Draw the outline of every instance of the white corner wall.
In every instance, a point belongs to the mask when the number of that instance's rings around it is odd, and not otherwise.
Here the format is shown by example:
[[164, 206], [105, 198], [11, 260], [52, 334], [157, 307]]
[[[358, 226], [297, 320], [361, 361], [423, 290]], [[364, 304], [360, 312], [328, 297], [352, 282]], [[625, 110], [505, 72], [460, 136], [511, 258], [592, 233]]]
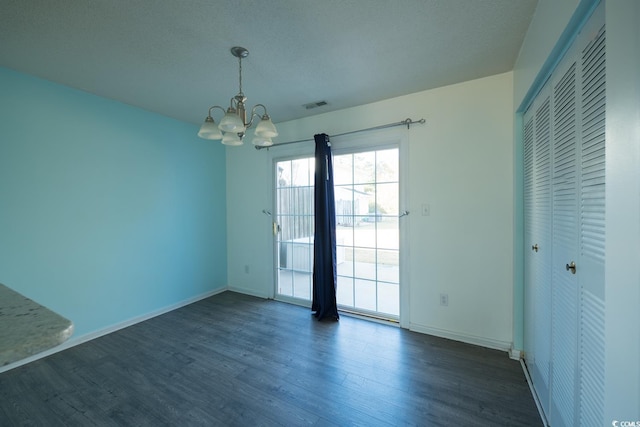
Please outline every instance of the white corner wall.
[[[412, 212], [407, 219], [410, 232], [408, 245], [409, 327], [414, 330], [506, 350], [512, 345], [513, 235], [513, 74], [507, 73], [409, 95], [341, 111], [278, 124], [280, 142], [310, 138], [317, 133], [325, 132], [329, 135], [399, 121], [408, 117], [427, 120], [427, 124], [412, 126], [408, 133], [409, 145], [408, 206], [400, 206]], [[278, 156], [278, 148], [258, 151], [249, 146], [227, 149], [228, 278], [230, 288], [263, 297], [273, 296], [274, 281], [271, 219], [261, 211], [272, 206], [271, 168], [273, 156]], [[439, 307], [439, 293], [448, 293], [449, 307]], [[430, 203], [431, 216], [420, 216], [420, 205]]]
[[606, 193], [605, 324], [606, 359], [605, 376], [605, 420], [634, 421], [640, 424], [640, 77], [640, 3], [636, 0], [609, 0], [606, 4], [607, 60], [606, 167]]
[[520, 50], [519, 56], [514, 67], [514, 90], [515, 108], [519, 107], [540, 71], [568, 24], [580, 1], [576, 0], [539, 0], [536, 10]]

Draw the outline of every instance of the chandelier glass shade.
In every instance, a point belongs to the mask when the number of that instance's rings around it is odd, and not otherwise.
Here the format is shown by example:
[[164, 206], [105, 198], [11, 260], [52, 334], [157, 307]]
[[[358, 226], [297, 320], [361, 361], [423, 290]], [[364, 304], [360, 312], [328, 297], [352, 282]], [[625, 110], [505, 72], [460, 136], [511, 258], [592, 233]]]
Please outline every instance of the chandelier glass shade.
[[[257, 146], [268, 146], [273, 145], [271, 138], [278, 136], [278, 131], [268, 115], [266, 107], [262, 104], [257, 104], [251, 109], [248, 122], [245, 104], [246, 98], [242, 91], [242, 58], [248, 57], [249, 51], [242, 47], [232, 47], [231, 54], [239, 59], [239, 93], [230, 100], [230, 105], [226, 110], [222, 107], [216, 105], [209, 108], [208, 114], [198, 133], [199, 138], [211, 140], [221, 140], [222, 144], [234, 146], [242, 145], [246, 130], [254, 125], [254, 118], [258, 117], [259, 121], [256, 126], [252, 143]], [[216, 109], [221, 110], [224, 114], [217, 126], [211, 112]], [[262, 115], [257, 113], [258, 108], [264, 110]]]
[[204, 139], [217, 140], [222, 138], [222, 133], [211, 116], [207, 116], [205, 120], [198, 133], [199, 137]]
[[233, 146], [238, 146], [243, 144], [243, 142], [238, 133], [232, 132], [228, 132], [223, 135], [222, 140], [221, 142], [226, 145]]
[[268, 147], [273, 145], [273, 143], [270, 137], [259, 136], [255, 136], [252, 141], [252, 144], [256, 146], [263, 147]]

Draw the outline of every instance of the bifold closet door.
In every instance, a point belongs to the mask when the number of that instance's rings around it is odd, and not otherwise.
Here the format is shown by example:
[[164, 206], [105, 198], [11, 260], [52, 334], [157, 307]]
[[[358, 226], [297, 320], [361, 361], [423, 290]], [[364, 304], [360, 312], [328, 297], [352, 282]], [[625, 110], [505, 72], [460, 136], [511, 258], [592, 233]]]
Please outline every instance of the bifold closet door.
[[603, 426], [604, 380], [604, 323], [605, 299], [604, 286], [605, 232], [605, 113], [606, 105], [605, 82], [606, 75], [604, 3], [600, 3], [524, 116], [524, 176], [525, 250], [525, 360], [542, 407], [551, 426]]
[[576, 267], [578, 248], [578, 210], [579, 198], [578, 143], [577, 138], [578, 134], [575, 50], [570, 50], [555, 71], [552, 80], [552, 127], [553, 131], [552, 148], [552, 234], [553, 238], [551, 267], [552, 299], [551, 365], [552, 369], [550, 423], [554, 426], [575, 426], [578, 338], [578, 279]]
[[578, 384], [579, 404], [577, 426], [598, 426], [607, 424], [604, 419], [605, 314], [605, 282], [604, 278], [605, 260], [605, 169], [606, 51], [605, 12], [603, 2], [597, 9], [581, 33], [579, 40], [580, 44], [579, 62], [581, 66], [580, 83], [580, 157], [579, 254], [580, 263], [578, 267], [580, 316], [579, 321], [579, 351], [578, 360], [580, 376]]
[[545, 413], [549, 414], [551, 362], [551, 155], [550, 90], [545, 86], [524, 116], [524, 174], [525, 236], [525, 336], [525, 352], [527, 364], [533, 383]]
[[554, 426], [603, 426], [604, 380], [604, 336], [605, 176], [605, 111], [606, 105], [605, 82], [606, 77], [604, 5], [600, 4], [577, 38], [575, 45], [567, 54], [554, 73], [552, 103], [553, 107], [552, 228], [552, 315], [551, 402], [550, 423]]

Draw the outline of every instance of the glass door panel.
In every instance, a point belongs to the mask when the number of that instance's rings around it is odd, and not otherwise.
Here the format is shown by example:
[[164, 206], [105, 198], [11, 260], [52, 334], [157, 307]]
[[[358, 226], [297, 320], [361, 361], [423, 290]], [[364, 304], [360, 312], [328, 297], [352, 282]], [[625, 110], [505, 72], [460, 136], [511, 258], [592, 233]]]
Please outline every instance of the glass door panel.
[[312, 157], [277, 162], [275, 167], [276, 177], [276, 221], [278, 225], [278, 229], [276, 245], [277, 249], [277, 295], [300, 300], [311, 300], [312, 290], [314, 213], [313, 187], [314, 161]]
[[399, 149], [389, 149], [338, 155], [334, 155], [334, 175], [336, 204], [337, 242], [338, 251], [345, 256], [338, 258], [337, 272], [338, 276], [337, 302], [340, 308], [387, 318], [398, 319], [399, 312]]

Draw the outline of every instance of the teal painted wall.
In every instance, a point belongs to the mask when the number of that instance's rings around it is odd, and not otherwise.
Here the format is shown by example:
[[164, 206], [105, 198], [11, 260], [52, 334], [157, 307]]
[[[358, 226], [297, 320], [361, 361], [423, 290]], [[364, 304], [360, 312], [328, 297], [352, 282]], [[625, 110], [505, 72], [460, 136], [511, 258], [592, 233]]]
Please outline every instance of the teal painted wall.
[[226, 286], [226, 176], [224, 147], [196, 138], [197, 126], [179, 121], [0, 67], [0, 282], [47, 306], [73, 321], [77, 338], [182, 302]]

